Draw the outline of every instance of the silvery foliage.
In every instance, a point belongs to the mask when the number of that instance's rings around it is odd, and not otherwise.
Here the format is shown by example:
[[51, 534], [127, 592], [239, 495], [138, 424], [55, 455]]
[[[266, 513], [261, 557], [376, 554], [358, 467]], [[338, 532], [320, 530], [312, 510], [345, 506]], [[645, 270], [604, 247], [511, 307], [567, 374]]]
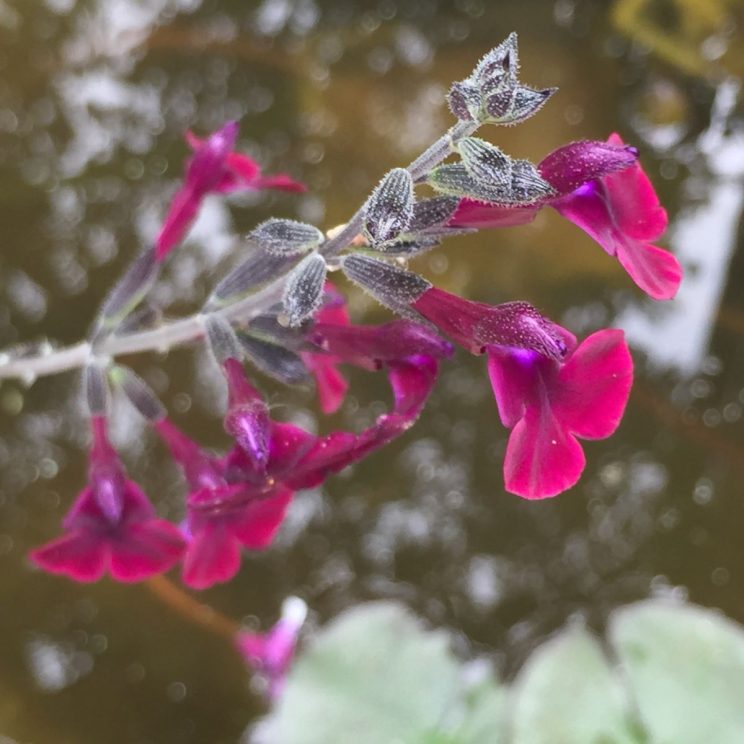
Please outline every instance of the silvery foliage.
[[203, 317], [203, 322], [210, 350], [218, 363], [222, 365], [230, 359], [242, 360], [244, 355], [235, 331], [229, 321], [219, 314], [208, 314]]
[[159, 274], [160, 265], [156, 259], [156, 252], [149, 246], [134, 261], [115, 285], [102, 304], [96, 323], [96, 331], [107, 330], [118, 326], [137, 306], [154, 284]]
[[106, 415], [109, 407], [109, 390], [105, 371], [99, 364], [91, 363], [85, 367], [84, 374], [84, 388], [87, 407], [91, 416], [95, 416]]
[[396, 168], [387, 173], [373, 191], [366, 204], [363, 226], [363, 233], [371, 245], [376, 246], [396, 239], [407, 229], [413, 217], [415, 200], [412, 177], [406, 169]]
[[287, 322], [290, 327], [298, 326], [320, 306], [322, 298], [327, 269], [326, 261], [320, 253], [314, 252], [305, 257], [292, 271], [289, 275], [284, 288], [282, 303]]
[[168, 415], [165, 407], [144, 380], [131, 369], [123, 365], [118, 365], [112, 370], [111, 379], [124, 393], [126, 397], [134, 407], [147, 421], [152, 422], [162, 421]]
[[406, 309], [433, 286], [429, 281], [419, 275], [376, 258], [357, 254], [352, 254], [344, 257], [341, 262], [341, 268], [346, 276], [376, 299], [383, 305], [396, 312], [406, 314]]
[[555, 88], [536, 90], [520, 83], [518, 77], [518, 60], [517, 35], [513, 32], [503, 43], [485, 55], [468, 78], [462, 81], [454, 83], [448, 95], [448, 102], [451, 110], [460, 120], [507, 125], [515, 125], [534, 115], [555, 92]]
[[272, 218], [260, 224], [247, 236], [248, 242], [271, 254], [280, 255], [301, 255], [317, 248], [324, 240], [324, 235], [319, 229], [312, 225], [288, 219], [280, 219]]
[[432, 170], [427, 179], [429, 184], [441, 193], [511, 206], [527, 206], [555, 195], [555, 190], [540, 174], [536, 167], [527, 160], [515, 160], [508, 157], [498, 148], [482, 140], [470, 137], [457, 143], [463, 162], [443, 165]]
[[443, 238], [453, 235], [474, 231], [467, 228], [458, 228], [448, 227], [447, 223], [453, 215], [459, 203], [459, 199], [451, 196], [440, 196], [414, 202], [411, 219], [406, 229], [393, 239], [382, 243], [377, 243], [369, 246], [369, 250], [391, 257], [409, 258], [427, 251], [441, 244]]
[[309, 378], [309, 373], [300, 356], [296, 353], [276, 343], [266, 341], [248, 333], [239, 331], [237, 335], [239, 341], [246, 356], [255, 367], [268, 376], [288, 385], [306, 382]]
[[254, 249], [251, 254], [217, 284], [206, 304], [205, 309], [214, 309], [236, 301], [261, 289], [286, 273], [300, 259], [299, 255], [274, 254]]

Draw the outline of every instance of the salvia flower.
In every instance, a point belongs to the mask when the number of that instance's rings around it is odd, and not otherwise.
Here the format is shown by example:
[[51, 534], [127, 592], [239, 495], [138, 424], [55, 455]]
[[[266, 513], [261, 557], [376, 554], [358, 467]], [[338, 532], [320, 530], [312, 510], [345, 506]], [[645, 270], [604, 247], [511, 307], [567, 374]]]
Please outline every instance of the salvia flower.
[[84, 582], [97, 581], [107, 572], [117, 581], [136, 582], [167, 570], [179, 561], [185, 549], [185, 542], [179, 530], [168, 522], [157, 518], [154, 507], [136, 484], [127, 478], [120, 460], [107, 439], [105, 418], [96, 415], [92, 419], [93, 442], [91, 446], [88, 486], [81, 492], [63, 521], [64, 536], [30, 552], [30, 559], [45, 570]]
[[[238, 444], [234, 449], [234, 457], [239, 457], [253, 477], [246, 479], [243, 472], [233, 472], [228, 458], [219, 459], [206, 453], [167, 418], [153, 424], [154, 428], [169, 448], [174, 459], [184, 472], [190, 490], [187, 500], [187, 517], [184, 530], [188, 541], [183, 568], [183, 582], [194, 588], [205, 588], [217, 582], [226, 581], [233, 577], [239, 568], [242, 548], [258, 550], [268, 546], [280, 527], [293, 493], [280, 485], [256, 467], [255, 461]], [[275, 453], [283, 434], [275, 428], [270, 455]], [[290, 437], [283, 442], [286, 450], [293, 450], [298, 442]]]
[[183, 184], [173, 197], [156, 242], [156, 258], [160, 262], [181, 242], [196, 218], [203, 200], [209, 193], [227, 193], [239, 190], [252, 190], [268, 188], [289, 191], [304, 191], [304, 186], [283, 174], [273, 177], [264, 178], [257, 163], [246, 156], [233, 152], [238, 132], [238, 122], [231, 121], [202, 141], [188, 131], [186, 138], [194, 153], [187, 165]]
[[530, 206], [513, 208], [502, 204], [480, 202], [469, 198], [462, 199], [449, 223], [451, 226], [484, 228], [517, 225], [530, 222], [541, 208], [549, 205], [582, 229], [601, 245], [609, 255], [615, 256], [637, 285], [654, 299], [670, 299], [675, 295], [681, 281], [682, 271], [675, 255], [650, 243], [662, 235], [667, 226], [667, 216], [659, 201], [651, 183], [637, 160], [637, 149], [624, 144], [618, 134], [612, 134], [607, 142], [595, 141], [576, 142], [560, 148], [549, 154], [538, 166], [539, 173], [555, 190], [557, 194]]
[[238, 633], [235, 640], [236, 647], [246, 663], [266, 680], [269, 700], [276, 701], [281, 694], [294, 656], [299, 634], [307, 615], [307, 606], [304, 601], [297, 597], [289, 597], [283, 602], [280, 620], [266, 633], [257, 633], [245, 630]]
[[[673, 253], [651, 244], [665, 232], [668, 222], [666, 211], [661, 206], [652, 184], [639, 164], [636, 162], [630, 166], [584, 183], [566, 196], [554, 200], [551, 204], [560, 214], [574, 223], [600, 244], [609, 255], [615, 256], [636, 284], [651, 297], [658, 300], [671, 299], [677, 293], [682, 277], [682, 268]], [[622, 147], [622, 141], [618, 134], [612, 134], [607, 143]]]
[[508, 491], [529, 499], [537, 499], [553, 496], [571, 487], [578, 481], [585, 464], [584, 453], [576, 438], [601, 439], [610, 436], [618, 426], [626, 405], [632, 383], [633, 364], [622, 330], [605, 329], [594, 333], [577, 346], [572, 336], [563, 331], [569, 351], [564, 361], [549, 358], [532, 350], [493, 346], [487, 348], [489, 373], [502, 424], [511, 429], [504, 462], [505, 485]]

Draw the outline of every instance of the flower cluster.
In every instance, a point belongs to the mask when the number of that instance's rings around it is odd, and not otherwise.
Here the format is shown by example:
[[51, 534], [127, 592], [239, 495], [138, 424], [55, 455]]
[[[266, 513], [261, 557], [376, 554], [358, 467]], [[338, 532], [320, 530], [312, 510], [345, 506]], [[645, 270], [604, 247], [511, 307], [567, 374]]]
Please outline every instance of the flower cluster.
[[[144, 302], [164, 260], [181, 244], [205, 197], [245, 189], [303, 190], [303, 186], [285, 174], [263, 177], [257, 164], [236, 150], [237, 124], [229, 123], [203, 141], [188, 132], [187, 141], [194, 152], [153, 245], [138, 257], [105, 301], [85, 352], [87, 400], [93, 429], [88, 483], [63, 520], [64, 535], [30, 554], [42, 569], [91, 582], [107, 573], [119, 581], [138, 581], [181, 564], [183, 583], [198, 590], [231, 579], [239, 569], [242, 552], [265, 549], [272, 543], [298, 490], [314, 487], [403, 434], [418, 418], [433, 387], [440, 363], [453, 354], [453, 343], [485, 357], [498, 413], [509, 434], [504, 463], [505, 490], [528, 499], [550, 498], [576, 484], [586, 464], [580, 440], [610, 437], [620, 423], [632, 385], [633, 365], [623, 332], [602, 328], [580, 341], [524, 300], [491, 305], [452, 295], [407, 268], [407, 261], [458, 233], [527, 223], [548, 206], [583, 229], [620, 263], [637, 285], [654, 299], [671, 299], [679, 286], [682, 271], [673, 254], [653, 244], [666, 228], [668, 218], [638, 160], [638, 151], [613, 134], [607, 141], [579, 141], [560, 148], [536, 164], [511, 158], [490, 142], [472, 136], [481, 123], [516, 124], [538, 111], [555, 91], [533, 89], [519, 82], [515, 35], [484, 57], [470, 77], [454, 85], [448, 101], [459, 122], [409, 166], [388, 172], [348, 224], [326, 235], [314, 226], [287, 219], [268, 219], [247, 235], [248, 256], [217, 284], [198, 316], [153, 328]], [[223, 425], [231, 443], [221, 455], [208, 452], [173, 424], [159, 400], [140, 378], [114, 361], [118, 353], [164, 347], [205, 339], [224, 378], [228, 393]], [[177, 525], [161, 520], [140, 488], [128, 478], [106, 435], [109, 385], [118, 385], [167, 447], [186, 484], [182, 521]], [[348, 388], [343, 365], [386, 373], [393, 394], [390, 409], [361, 432], [312, 433], [289, 421], [276, 421], [254, 379], [254, 370], [289, 385], [315, 380], [321, 412], [331, 414], [341, 407]], [[351, 323], [344, 295], [327, 280], [329, 270], [337, 270], [401, 317], [378, 326]], [[280, 642], [276, 656], [261, 662], [278, 681], [290, 653]], [[267, 645], [245, 637], [245, 654], [258, 659]], [[422, 199], [416, 191], [425, 183], [438, 193]]]

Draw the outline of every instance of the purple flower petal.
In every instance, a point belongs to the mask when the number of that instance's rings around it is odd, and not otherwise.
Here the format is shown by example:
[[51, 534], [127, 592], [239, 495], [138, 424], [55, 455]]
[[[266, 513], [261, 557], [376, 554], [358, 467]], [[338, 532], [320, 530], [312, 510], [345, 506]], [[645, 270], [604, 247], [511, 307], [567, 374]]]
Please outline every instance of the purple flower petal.
[[208, 137], [198, 148], [188, 164], [183, 185], [174, 196], [160, 232], [156, 240], [156, 260], [163, 261], [170, 251], [182, 241], [197, 215], [202, 202], [206, 195], [217, 188], [224, 175], [228, 157], [234, 146], [238, 131], [237, 122], [228, 122], [219, 130]]
[[[210, 189], [219, 193], [231, 193], [237, 191], [271, 189], [299, 193], [306, 192], [306, 186], [300, 182], [296, 181], [286, 174], [278, 174], [262, 178], [260, 165], [247, 155], [231, 151], [226, 158], [225, 171], [217, 185]], [[205, 140], [199, 138], [190, 131], [187, 131], [184, 136], [192, 150], [198, 151], [204, 146]]]
[[566, 195], [584, 184], [632, 166], [637, 162], [638, 154], [636, 148], [612, 141], [608, 142], [584, 140], [572, 143], [557, 149], [544, 158], [538, 166], [539, 172], [560, 195]]
[[108, 569], [113, 578], [122, 581], [137, 581], [170, 568], [180, 559], [185, 547], [182, 535], [173, 525], [156, 518], [155, 509], [138, 486], [127, 479], [122, 466], [106, 437], [105, 419], [95, 416], [92, 420], [93, 440], [90, 457], [90, 485], [81, 492], [63, 520], [64, 536], [32, 552], [31, 559], [40, 566], [52, 572], [65, 574], [78, 581], [96, 581]]
[[31, 561], [47, 572], [66, 576], [78, 582], [91, 582], [98, 581], [103, 575], [106, 569], [107, 553], [105, 545], [92, 534], [81, 530], [76, 530], [33, 550], [29, 554]]
[[412, 355], [420, 354], [438, 358], [449, 357], [453, 351], [452, 345], [424, 325], [406, 320], [397, 320], [392, 322], [377, 326], [350, 325], [344, 326], [316, 322], [309, 334], [312, 341], [332, 355], [352, 364], [371, 370], [378, 368], [381, 362], [399, 360]]
[[269, 454], [270, 421], [267, 407], [263, 398], [248, 380], [241, 364], [236, 359], [228, 358], [223, 365], [228, 385], [228, 408], [224, 421], [226, 431], [233, 436], [251, 460], [256, 470], [261, 473], [265, 472]]
[[502, 422], [513, 429], [508, 442], [504, 465], [505, 484], [508, 491], [529, 499], [538, 499], [556, 495], [577, 483], [585, 464], [583, 452], [575, 437], [598, 439], [610, 436], [618, 426], [626, 405], [632, 382], [632, 361], [622, 331], [604, 330], [591, 335], [575, 349], [563, 364], [534, 353], [499, 347], [489, 347], [489, 374]]
[[122, 582], [137, 582], [168, 570], [179, 562], [184, 553], [186, 545], [183, 535], [175, 526], [163, 520], [154, 519], [144, 522], [130, 524], [120, 536], [110, 541], [110, 573], [113, 578]]
[[265, 676], [268, 682], [268, 691], [270, 699], [275, 700], [280, 696], [295, 650], [299, 633], [307, 615], [307, 607], [303, 601], [295, 597], [290, 597], [283, 603], [281, 619], [265, 634], [242, 631], [236, 637], [235, 641], [237, 649], [248, 665]]
[[621, 330], [606, 329], [597, 332], [586, 338], [561, 368], [558, 377], [558, 386], [553, 401], [554, 413], [561, 423], [573, 433], [585, 439], [601, 439], [610, 436], [618, 427], [626, 406], [633, 380], [633, 361]]
[[556, 495], [570, 488], [578, 481], [585, 465], [585, 456], [577, 440], [562, 427], [551, 414], [550, 410], [541, 410], [532, 406], [513, 429], [508, 441], [504, 463], [505, 490], [528, 499], [540, 499]]
[[254, 500], [244, 509], [231, 527], [232, 533], [242, 544], [246, 548], [252, 550], [262, 550], [270, 545], [283, 522], [286, 511], [292, 499], [294, 492], [288, 489], [280, 489], [270, 494], [262, 496]]
[[238, 572], [240, 564], [240, 544], [231, 534], [227, 525], [222, 523], [208, 524], [194, 534], [187, 548], [184, 560], [182, 577], [185, 584], [196, 589], [208, 588], [214, 584], [228, 581]]
[[[341, 361], [336, 357], [329, 354], [301, 352], [301, 357], [307, 368], [314, 374], [319, 401], [322, 412], [328, 415], [338, 410], [343, 402], [348, 388], [348, 383], [336, 365]], [[350, 321], [345, 299], [336, 289], [331, 282], [326, 281], [324, 288], [325, 296], [325, 301], [323, 305], [315, 315], [316, 322], [326, 325], [332, 325], [341, 327], [348, 326]]]
[[[658, 239], [667, 227], [667, 217], [649, 179], [638, 163], [621, 171], [609, 174], [600, 180], [592, 181], [551, 204], [563, 216], [573, 222], [600, 244], [609, 255], [616, 257], [637, 285], [653, 298], [658, 300], [671, 299], [676, 293], [682, 278], [682, 270], [677, 259], [673, 254], [654, 245], [649, 242]], [[608, 141], [615, 146], [623, 143], [618, 135], [612, 135]]]

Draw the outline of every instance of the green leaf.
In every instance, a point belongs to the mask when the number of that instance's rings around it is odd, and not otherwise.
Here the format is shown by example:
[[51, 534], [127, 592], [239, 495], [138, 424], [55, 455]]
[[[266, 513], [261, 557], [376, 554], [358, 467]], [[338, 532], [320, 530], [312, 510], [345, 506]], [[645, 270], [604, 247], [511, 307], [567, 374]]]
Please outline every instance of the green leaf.
[[374, 603], [360, 606], [345, 613], [320, 632], [313, 645], [296, 663], [279, 704], [262, 731], [267, 740], [284, 744], [363, 744], [450, 742], [449, 738], [438, 733], [448, 712], [457, 702], [460, 691], [460, 666], [449, 650], [449, 636], [442, 632], [424, 632], [419, 623], [399, 606], [389, 603]]
[[651, 599], [616, 611], [610, 620], [609, 637], [624, 666], [643, 723], [653, 744], [741, 744], [744, 740], [744, 628], [713, 611], [689, 605]]
[[504, 688], [498, 686], [494, 680], [489, 677], [467, 692], [466, 702], [466, 708], [462, 725], [456, 729], [456, 734], [452, 740], [458, 744], [502, 744], [506, 742], [505, 729], [507, 695]]
[[628, 699], [618, 678], [608, 662], [598, 642], [584, 628], [569, 628], [541, 646], [532, 654], [518, 676], [513, 689], [512, 744], [639, 744], [645, 740], [634, 734]]

